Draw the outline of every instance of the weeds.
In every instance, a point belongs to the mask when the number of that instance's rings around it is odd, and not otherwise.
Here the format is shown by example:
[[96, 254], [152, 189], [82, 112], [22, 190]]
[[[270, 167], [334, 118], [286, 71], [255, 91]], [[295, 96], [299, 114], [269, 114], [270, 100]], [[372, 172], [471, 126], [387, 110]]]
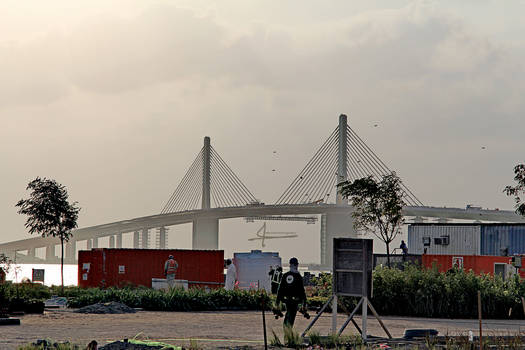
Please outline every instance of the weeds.
[[310, 331], [308, 335], [310, 345], [322, 345], [322, 342], [320, 334], [318, 331]]
[[295, 348], [299, 348], [303, 344], [302, 339], [299, 334], [299, 333], [294, 330], [293, 327], [285, 326], [284, 329], [284, 342], [287, 347]]
[[270, 345], [276, 347], [283, 347], [283, 345], [278, 336], [273, 329], [271, 330], [272, 334], [272, 338], [270, 340]]
[[190, 344], [188, 350], [202, 350], [202, 347], [200, 347], [197, 341], [198, 340], [193, 339], [190, 339]]

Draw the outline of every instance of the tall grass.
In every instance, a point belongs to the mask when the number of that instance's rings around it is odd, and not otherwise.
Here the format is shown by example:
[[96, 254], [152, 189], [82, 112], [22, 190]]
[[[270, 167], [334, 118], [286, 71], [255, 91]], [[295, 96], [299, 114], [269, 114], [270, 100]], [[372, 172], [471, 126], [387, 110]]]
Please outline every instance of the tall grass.
[[[379, 313], [383, 315], [415, 316], [420, 317], [465, 318], [477, 318], [477, 290], [481, 291], [483, 316], [487, 318], [525, 318], [520, 298], [525, 295], [525, 282], [519, 280], [518, 275], [504, 282], [501, 277], [486, 275], [479, 276], [462, 270], [448, 274], [439, 272], [435, 269], [423, 269], [414, 265], [407, 265], [404, 271], [382, 267], [376, 268], [373, 273], [373, 293], [372, 302]], [[327, 286], [331, 284], [331, 275], [324, 275], [316, 281], [318, 285], [312, 293], [317, 296], [311, 299], [317, 308], [325, 302]], [[341, 298], [341, 302], [347, 310], [351, 310], [356, 304], [357, 298]]]

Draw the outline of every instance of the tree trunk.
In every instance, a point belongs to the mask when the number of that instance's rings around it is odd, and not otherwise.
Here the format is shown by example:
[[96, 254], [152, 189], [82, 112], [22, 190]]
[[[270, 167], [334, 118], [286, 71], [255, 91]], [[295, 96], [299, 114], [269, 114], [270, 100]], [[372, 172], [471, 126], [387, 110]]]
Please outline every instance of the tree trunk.
[[61, 236], [61, 287], [62, 297], [64, 294], [64, 277], [63, 273], [64, 257], [64, 240]]
[[391, 267], [390, 260], [390, 255], [389, 242], [385, 242], [386, 246], [387, 260], [387, 265], [389, 269]]

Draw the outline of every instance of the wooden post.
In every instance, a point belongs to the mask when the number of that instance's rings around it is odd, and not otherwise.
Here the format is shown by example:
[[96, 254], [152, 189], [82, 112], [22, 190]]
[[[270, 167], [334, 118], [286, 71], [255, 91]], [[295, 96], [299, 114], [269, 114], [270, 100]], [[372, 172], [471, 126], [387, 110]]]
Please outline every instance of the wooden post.
[[478, 299], [478, 308], [479, 326], [479, 349], [482, 350], [483, 346], [482, 335], [482, 310], [481, 295], [481, 291], [478, 291], [478, 295], [477, 293]]
[[264, 342], [265, 350], [267, 350], [268, 349], [267, 344], [267, 334], [266, 330], [265, 311], [265, 299], [266, 293], [263, 293], [262, 298], [262, 312], [263, 326], [264, 338]]
[[338, 303], [338, 297], [335, 293], [332, 302], [332, 333], [335, 334], [336, 334], [337, 330], [337, 321]]

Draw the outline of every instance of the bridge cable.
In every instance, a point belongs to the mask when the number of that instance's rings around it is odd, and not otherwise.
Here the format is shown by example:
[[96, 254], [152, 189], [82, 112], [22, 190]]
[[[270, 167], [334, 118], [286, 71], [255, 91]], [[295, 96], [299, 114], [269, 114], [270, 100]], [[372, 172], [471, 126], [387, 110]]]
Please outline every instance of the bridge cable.
[[227, 185], [227, 180], [223, 172], [219, 166], [217, 158], [216, 153], [212, 151], [211, 153], [212, 157], [212, 165], [211, 163], [212, 169], [216, 169], [216, 176], [214, 176], [213, 180], [217, 185], [216, 189], [218, 194], [221, 198], [221, 203], [223, 200], [225, 204], [230, 207], [235, 206], [235, 200], [232, 196], [231, 191], [228, 190]]
[[310, 192], [309, 186], [311, 185], [312, 181], [316, 181], [314, 176], [318, 176], [318, 165], [321, 159], [323, 159], [337, 143], [337, 133], [333, 133], [333, 137], [331, 137], [327, 140], [312, 159], [308, 167], [300, 174], [299, 181], [296, 182], [295, 187], [289, 194], [288, 198], [285, 198], [285, 203], [301, 204], [305, 203], [304, 196], [308, 196]]
[[215, 150], [216, 155], [219, 161], [219, 166], [221, 166], [225, 172], [226, 175], [233, 181], [232, 185], [236, 184], [238, 188], [237, 189], [237, 194], [240, 198], [242, 204], [246, 204], [251, 201], [255, 201], [256, 199], [255, 197], [248, 189], [240, 179], [231, 169]]
[[327, 168], [327, 175], [325, 175], [325, 179], [323, 183], [321, 183], [320, 187], [321, 193], [316, 195], [318, 196], [322, 195], [323, 202], [328, 203], [329, 197], [334, 190], [334, 188], [337, 194], [337, 190], [336, 185], [338, 181], [338, 176], [336, 175], [337, 171], [337, 162], [338, 154], [337, 152], [333, 152], [329, 161]]
[[296, 188], [301, 186], [304, 178], [304, 174], [308, 174], [313, 163], [316, 158], [322, 151], [326, 144], [332, 141], [332, 139], [335, 135], [337, 128], [336, 128], [329, 138], [325, 141], [321, 147], [314, 156], [292, 182], [289, 186], [277, 201], [276, 204], [282, 204], [291, 203], [290, 197], [295, 195]]
[[229, 204], [225, 194], [222, 191], [222, 184], [221, 186], [222, 181], [220, 173], [216, 164], [215, 157], [214, 153], [212, 151], [210, 156], [211, 162], [211, 169], [212, 173], [211, 180], [211, 190], [214, 194], [216, 193], [217, 198], [219, 207], [225, 207], [229, 206]]
[[198, 164], [201, 157], [202, 149], [193, 162], [180, 183], [179, 184], [162, 210], [161, 213], [167, 213], [172, 211], [175, 207], [178, 207], [178, 202], [180, 197], [182, 193], [185, 193], [188, 185], [193, 179], [195, 169]]
[[[380, 179], [383, 176], [392, 172], [384, 163], [356, 133], [349, 127], [348, 138], [351, 139], [353, 135], [356, 139], [356, 144], [361, 149], [361, 153], [368, 164], [369, 163], [375, 170], [377, 174], [373, 174]], [[422, 205], [420, 201], [413, 194], [401, 181], [401, 185], [402, 189], [405, 194], [404, 198], [412, 204], [418, 202]]]
[[214, 150], [212, 146], [212, 152], [214, 152], [218, 161], [219, 166], [221, 167], [225, 173], [233, 182], [231, 185], [232, 189], [235, 183], [237, 187], [237, 195], [241, 199], [239, 204], [247, 204], [252, 201], [256, 201], [255, 197], [248, 189], [235, 173], [231, 169], [215, 150]]
[[220, 171], [220, 176], [224, 181], [223, 185], [226, 192], [231, 195], [232, 201], [232, 206], [242, 206], [246, 200], [246, 194], [242, 191], [243, 187], [238, 185], [240, 181], [231, 170], [225, 163], [220, 157], [217, 152], [214, 152], [217, 166]]
[[329, 147], [332, 142], [337, 138], [338, 126], [331, 134], [314, 155], [302, 170], [278, 199], [276, 202], [277, 205], [287, 204], [292, 203], [291, 198], [295, 198], [297, 191], [301, 187], [305, 175], [309, 174], [314, 165], [318, 160], [319, 156], [324, 153], [326, 147], [330, 148]]
[[330, 150], [337, 147], [338, 137], [337, 128], [331, 136], [319, 150], [310, 163], [310, 166], [301, 173], [299, 179], [296, 183], [295, 189], [291, 192], [285, 203], [304, 203], [304, 196], [305, 192], [309, 194], [309, 188], [305, 188], [309, 185], [314, 177], [313, 174], [318, 174], [318, 165], [321, 159], [323, 159]]
[[313, 184], [307, 191], [308, 194], [312, 195], [312, 202], [318, 200], [320, 189], [326, 178], [337, 179], [336, 171], [330, 171], [330, 161], [333, 155], [338, 155], [338, 137], [333, 146], [333, 150], [329, 150], [327, 154], [323, 156], [318, 166], [320, 168], [317, 172], [318, 176]]

